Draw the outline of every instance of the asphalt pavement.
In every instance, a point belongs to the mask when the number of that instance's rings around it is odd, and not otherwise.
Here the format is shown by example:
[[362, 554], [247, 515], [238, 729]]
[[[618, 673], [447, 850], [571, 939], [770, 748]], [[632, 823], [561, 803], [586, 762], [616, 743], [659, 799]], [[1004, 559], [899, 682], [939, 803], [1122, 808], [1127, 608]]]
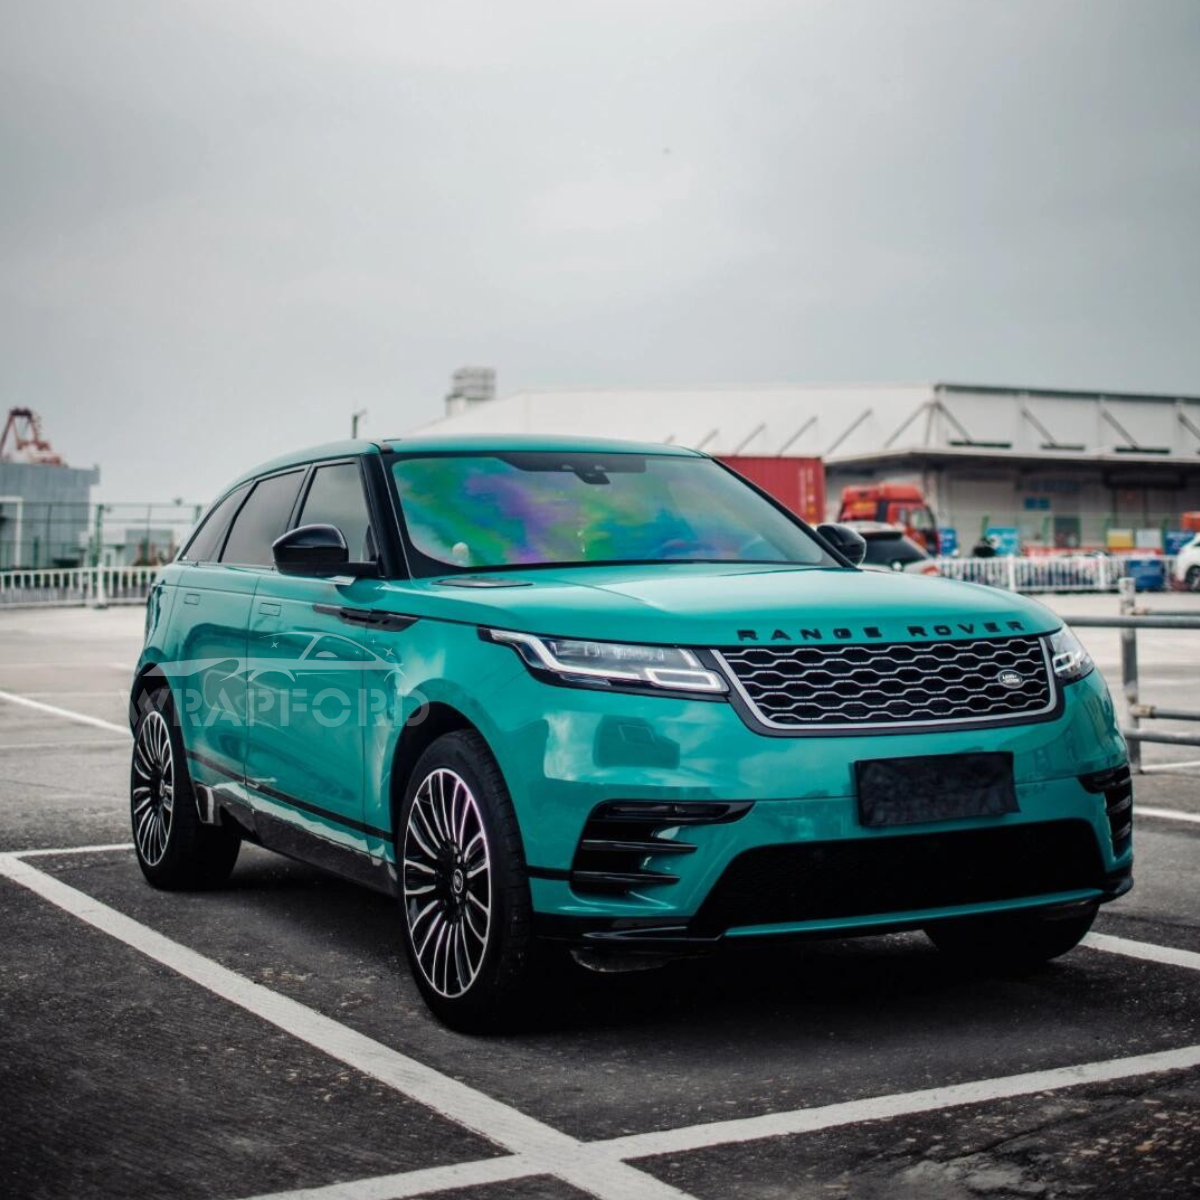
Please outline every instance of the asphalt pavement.
[[[390, 900], [254, 848], [245, 848], [229, 887], [209, 894], [159, 894], [144, 884], [128, 846], [126, 687], [141, 639], [140, 609], [0, 611], [0, 1195], [22, 1197], [376, 1198], [432, 1194], [483, 1200], [590, 1195], [621, 1200], [828, 1197], [1151, 1197], [1200, 1195], [1200, 767], [1200, 749], [1147, 747], [1154, 773], [1137, 778], [1136, 889], [1101, 913], [1093, 941], [1047, 968], [1025, 975], [981, 975], [948, 966], [918, 933], [746, 952], [625, 977], [567, 972], [548, 981], [519, 1033], [474, 1039], [444, 1030], [425, 1011], [403, 961], [397, 915]], [[1140, 634], [1144, 699], [1200, 709], [1200, 631]], [[1110, 680], [1118, 666], [1117, 635], [1089, 629], [1084, 638]], [[1061, 613], [1116, 611], [1113, 597], [1057, 597], [1050, 602]]]

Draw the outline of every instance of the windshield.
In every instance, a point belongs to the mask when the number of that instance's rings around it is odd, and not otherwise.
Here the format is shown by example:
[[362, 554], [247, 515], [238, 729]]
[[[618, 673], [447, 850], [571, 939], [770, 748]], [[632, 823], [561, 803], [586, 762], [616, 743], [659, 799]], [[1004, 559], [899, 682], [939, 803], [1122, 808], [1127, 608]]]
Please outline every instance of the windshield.
[[446, 568], [471, 569], [527, 566], [664, 562], [754, 562], [833, 566], [838, 565], [807, 531], [723, 468], [709, 459], [678, 455], [529, 452], [402, 455], [393, 460], [392, 469], [418, 574], [442, 573]]

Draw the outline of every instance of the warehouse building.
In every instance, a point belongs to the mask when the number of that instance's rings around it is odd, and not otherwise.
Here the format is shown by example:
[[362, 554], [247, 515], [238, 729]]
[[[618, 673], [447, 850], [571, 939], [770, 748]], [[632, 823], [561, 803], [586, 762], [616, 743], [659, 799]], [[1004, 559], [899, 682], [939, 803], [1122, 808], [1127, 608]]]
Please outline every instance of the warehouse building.
[[1170, 534], [1188, 525], [1183, 514], [1200, 511], [1200, 397], [927, 383], [664, 389], [572, 389], [523, 391], [501, 399], [470, 399], [456, 393], [447, 416], [418, 432], [456, 434], [511, 432], [599, 436], [686, 445], [723, 458], [823, 459], [826, 473], [827, 515], [834, 517], [842, 486], [865, 483], [910, 483], [920, 487], [943, 528], [956, 530], [958, 546], [967, 546], [988, 529], [1004, 531], [1029, 550], [1170, 545]]

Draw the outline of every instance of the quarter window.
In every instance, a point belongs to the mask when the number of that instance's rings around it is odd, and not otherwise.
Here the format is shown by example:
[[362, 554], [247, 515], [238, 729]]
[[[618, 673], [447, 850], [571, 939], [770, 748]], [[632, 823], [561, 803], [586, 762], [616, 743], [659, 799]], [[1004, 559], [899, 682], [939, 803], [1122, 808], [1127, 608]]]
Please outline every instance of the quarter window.
[[236, 517], [221, 557], [222, 563], [273, 566], [272, 542], [286, 530], [303, 475], [302, 471], [294, 471], [260, 480]]
[[186, 547], [180, 558], [194, 562], [209, 562], [216, 558], [231, 520], [249, 489], [249, 485], [243, 485], [228, 495], [214, 506]]
[[303, 525], [322, 524], [335, 526], [343, 534], [351, 559], [355, 561], [372, 561], [375, 557], [375, 543], [371, 533], [369, 516], [358, 463], [352, 462], [318, 467], [304, 502], [299, 523]]

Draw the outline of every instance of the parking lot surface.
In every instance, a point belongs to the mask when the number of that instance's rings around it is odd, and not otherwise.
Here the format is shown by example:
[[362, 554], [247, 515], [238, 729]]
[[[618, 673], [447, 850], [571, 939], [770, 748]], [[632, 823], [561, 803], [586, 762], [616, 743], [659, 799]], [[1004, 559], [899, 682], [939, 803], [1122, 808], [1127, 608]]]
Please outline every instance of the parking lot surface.
[[[981, 975], [950, 967], [919, 934], [814, 943], [768, 952], [743, 952], [625, 977], [567, 972], [551, 980], [519, 1032], [476, 1039], [446, 1031], [426, 1013], [404, 963], [393, 902], [311, 869], [246, 846], [229, 887], [209, 894], [164, 894], [146, 886], [128, 846], [126, 687], [140, 643], [141, 609], [14, 610], [0, 613], [0, 1066], [0, 1193], [16, 1197], [149, 1196], [379, 1200], [399, 1196], [668, 1198], [1189, 1196], [1200, 1194], [1200, 767], [1200, 750], [1147, 746], [1149, 774], [1137, 780], [1136, 889], [1103, 911], [1089, 943], [1031, 975]], [[1173, 708], [1200, 707], [1200, 633], [1164, 631], [1139, 635], [1143, 699]], [[1114, 685], [1119, 651], [1115, 632], [1088, 629], [1084, 639]], [[1115, 597], [1055, 598], [1060, 612], [1116, 612]]]

